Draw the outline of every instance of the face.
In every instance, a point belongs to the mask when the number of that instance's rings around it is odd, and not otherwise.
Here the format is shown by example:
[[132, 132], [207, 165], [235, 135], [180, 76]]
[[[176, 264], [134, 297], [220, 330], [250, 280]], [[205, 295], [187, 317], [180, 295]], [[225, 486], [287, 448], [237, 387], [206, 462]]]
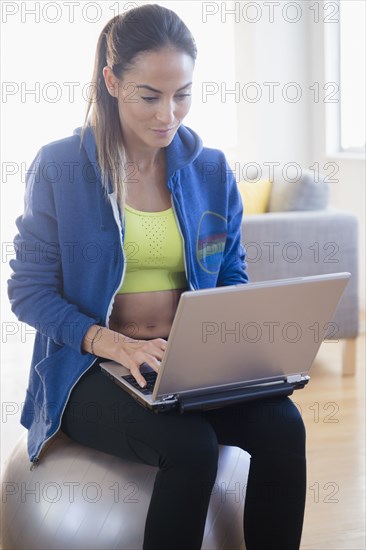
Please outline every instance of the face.
[[122, 80], [118, 81], [108, 66], [103, 69], [103, 73], [107, 87], [112, 95], [118, 98], [119, 114], [124, 137], [127, 147], [135, 147], [157, 149], [169, 145], [173, 138], [179, 126], [189, 111], [191, 103], [191, 89], [194, 61], [187, 53], [165, 48], [158, 51], [144, 52], [137, 56], [132, 69], [125, 71]]

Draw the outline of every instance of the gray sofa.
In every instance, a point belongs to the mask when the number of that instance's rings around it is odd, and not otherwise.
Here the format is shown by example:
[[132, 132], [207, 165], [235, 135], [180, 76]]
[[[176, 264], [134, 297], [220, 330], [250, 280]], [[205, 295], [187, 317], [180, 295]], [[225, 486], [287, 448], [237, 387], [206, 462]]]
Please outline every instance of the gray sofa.
[[351, 277], [332, 320], [334, 330], [327, 333], [326, 339], [344, 340], [343, 345], [342, 369], [343, 375], [353, 375], [355, 371], [356, 353], [356, 341], [359, 331], [358, 290], [358, 225], [356, 216], [329, 206], [329, 184], [323, 179], [315, 183], [311, 172], [304, 171], [301, 179], [296, 183], [285, 181], [282, 176], [277, 172], [273, 181], [267, 210], [265, 213], [245, 216], [245, 203], [242, 227], [242, 241], [247, 251], [248, 273], [251, 282], [275, 279], [347, 271], [351, 273]]

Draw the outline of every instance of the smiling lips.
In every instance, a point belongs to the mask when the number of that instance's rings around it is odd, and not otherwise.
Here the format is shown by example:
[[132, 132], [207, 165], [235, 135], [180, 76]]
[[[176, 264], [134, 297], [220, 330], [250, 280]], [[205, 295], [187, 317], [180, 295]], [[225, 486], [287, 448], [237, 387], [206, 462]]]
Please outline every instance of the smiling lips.
[[159, 134], [162, 134], [163, 135], [168, 133], [172, 131], [173, 130], [175, 129], [173, 128], [169, 128], [167, 129], [151, 129], [155, 132]]

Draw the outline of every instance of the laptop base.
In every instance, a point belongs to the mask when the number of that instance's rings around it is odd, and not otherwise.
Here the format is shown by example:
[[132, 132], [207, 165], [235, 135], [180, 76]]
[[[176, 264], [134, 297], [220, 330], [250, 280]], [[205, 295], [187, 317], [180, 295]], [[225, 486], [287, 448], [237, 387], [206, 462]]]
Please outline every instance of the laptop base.
[[203, 396], [197, 396], [185, 397], [178, 394], [178, 406], [181, 413], [192, 410], [207, 410], [249, 401], [256, 399], [291, 395], [295, 389], [303, 388], [309, 382], [309, 376], [306, 379], [296, 383], [283, 382], [277, 385], [259, 386], [229, 390], [211, 394], [206, 394]]

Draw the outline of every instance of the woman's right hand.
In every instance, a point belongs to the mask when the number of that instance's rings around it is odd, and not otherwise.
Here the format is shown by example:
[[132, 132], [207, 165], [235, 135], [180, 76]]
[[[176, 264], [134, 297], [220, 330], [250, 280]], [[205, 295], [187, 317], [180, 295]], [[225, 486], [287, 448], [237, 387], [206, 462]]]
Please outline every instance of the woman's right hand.
[[116, 350], [117, 357], [114, 359], [130, 370], [131, 374], [142, 388], [146, 386], [146, 381], [140, 371], [140, 367], [144, 362], [158, 372], [163, 355], [167, 345], [167, 341], [162, 338], [157, 338], [149, 340], [137, 340], [125, 337], [123, 343], [120, 344]]

